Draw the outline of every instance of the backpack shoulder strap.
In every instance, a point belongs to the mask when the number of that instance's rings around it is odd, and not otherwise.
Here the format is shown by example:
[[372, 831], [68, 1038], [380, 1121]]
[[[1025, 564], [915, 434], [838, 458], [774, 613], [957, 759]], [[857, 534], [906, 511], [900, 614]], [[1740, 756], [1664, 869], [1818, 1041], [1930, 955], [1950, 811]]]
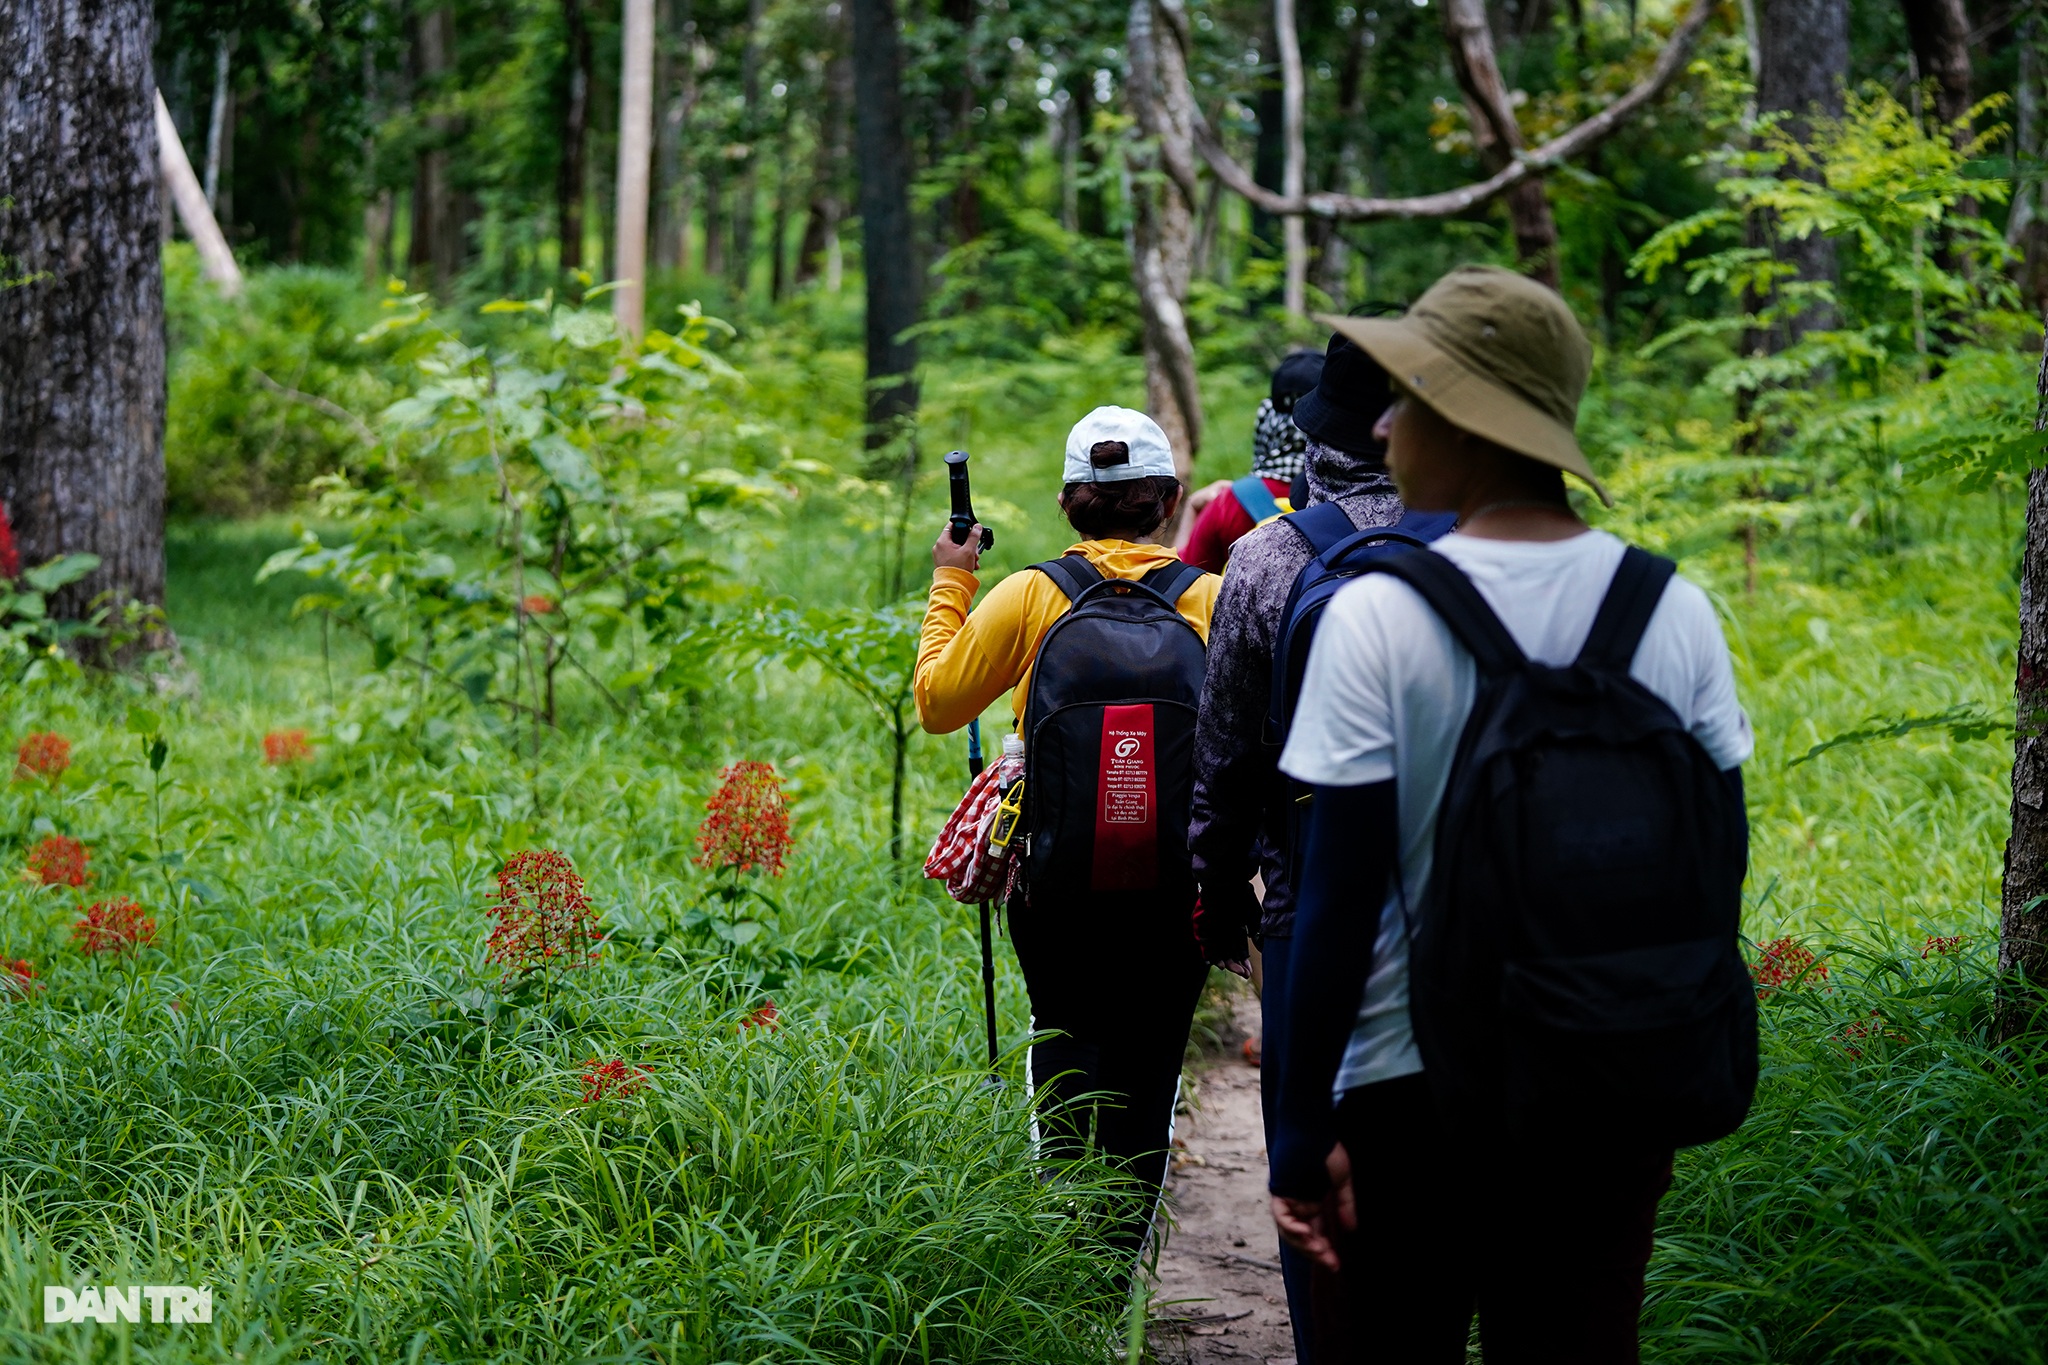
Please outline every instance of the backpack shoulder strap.
[[1229, 489], [1255, 525], [1261, 525], [1281, 514], [1283, 508], [1267, 487], [1263, 478], [1255, 473], [1233, 481]]
[[1082, 555], [1069, 554], [1056, 559], [1032, 564], [1029, 568], [1043, 573], [1057, 585], [1071, 602], [1090, 586], [1103, 581], [1102, 573]]
[[1314, 504], [1286, 514], [1282, 519], [1309, 543], [1312, 558], [1319, 558], [1356, 531], [1348, 515], [1339, 504], [1331, 501]]
[[1204, 575], [1205, 571], [1195, 565], [1176, 560], [1159, 566], [1147, 572], [1138, 581], [1155, 591], [1171, 605], [1177, 607], [1180, 597]]
[[1629, 671], [1643, 634], [1676, 568], [1672, 561], [1631, 546], [1626, 549], [1578, 657], [1579, 664], [1622, 674]]
[[1483, 674], [1503, 674], [1526, 666], [1526, 656], [1470, 580], [1449, 559], [1425, 547], [1407, 553], [1376, 558], [1365, 565], [1365, 572], [1387, 573], [1401, 579], [1420, 594], [1474, 658]]

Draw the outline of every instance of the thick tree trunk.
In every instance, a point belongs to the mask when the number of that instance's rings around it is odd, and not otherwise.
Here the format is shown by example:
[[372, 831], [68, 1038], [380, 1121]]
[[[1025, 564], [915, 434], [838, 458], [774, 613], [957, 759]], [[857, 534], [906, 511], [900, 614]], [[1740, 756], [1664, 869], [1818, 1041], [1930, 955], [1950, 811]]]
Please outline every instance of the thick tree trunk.
[[653, 131], [654, 0], [624, 0], [622, 14], [620, 103], [614, 257], [619, 288], [612, 293], [614, 317], [621, 334], [638, 339], [644, 332], [648, 230]]
[[561, 144], [557, 170], [556, 199], [559, 264], [563, 271], [579, 270], [583, 265], [584, 213], [590, 98], [594, 58], [593, 45], [582, 0], [563, 0], [567, 84], [560, 135]]
[[[2005, 850], [1998, 965], [2008, 981], [2000, 990], [1996, 1032], [2007, 1039], [2038, 1026], [2042, 987], [2048, 986], [2048, 470], [2037, 468], [2029, 474], [2025, 545], [2022, 558], [2015, 694], [2015, 746], [2011, 782], [2011, 833]], [[2048, 340], [2044, 340], [2043, 360], [2037, 375], [2036, 431], [2048, 430]]]
[[[1780, 126], [1803, 140], [1811, 113], [1833, 117], [1841, 115], [1849, 57], [1847, 0], [1762, 0], [1758, 27], [1759, 71], [1756, 97], [1759, 113], [1787, 113]], [[1778, 258], [1794, 265], [1801, 281], [1833, 280], [1837, 277], [1835, 241], [1817, 232], [1804, 238], [1776, 242]], [[1808, 331], [1831, 328], [1836, 320], [1831, 309], [1816, 304], [1784, 322], [1771, 336], [1750, 336], [1746, 350], [1775, 350], [1794, 343]], [[1753, 224], [1753, 243], [1765, 245], [1764, 225]]]
[[1185, 18], [1177, 0], [1132, 0], [1127, 29], [1129, 68], [1127, 95], [1142, 140], [1133, 144], [1126, 157], [1131, 218], [1129, 247], [1142, 320], [1148, 411], [1168, 437], [1183, 484], [1190, 485], [1204, 427], [1198, 379], [1184, 310], [1191, 280], [1196, 196], [1193, 132], [1195, 111], [1182, 48], [1172, 28]]
[[[1508, 89], [1500, 71], [1484, 0], [1444, 0], [1443, 22], [1456, 78], [1467, 99], [1475, 143], [1484, 166], [1491, 173], [1506, 167], [1525, 146]], [[1542, 178], [1533, 176], [1514, 185], [1504, 197], [1524, 272], [1556, 288], [1560, 284], [1557, 229]]]
[[[1274, 28], [1282, 77], [1282, 111], [1283, 155], [1282, 194], [1297, 199], [1305, 193], [1304, 97], [1305, 86], [1294, 0], [1273, 0]], [[1301, 215], [1288, 215], [1283, 226], [1284, 270], [1284, 308], [1294, 318], [1305, 318], [1308, 253], [1306, 226]]]
[[[469, 259], [468, 229], [476, 213], [475, 197], [459, 189], [453, 180], [451, 148], [464, 131], [462, 118], [444, 111], [431, 114], [427, 120], [430, 137], [417, 162], [412, 210], [411, 266], [425, 273], [434, 290], [446, 299]], [[440, 100], [443, 82], [452, 77], [455, 57], [454, 10], [444, 6], [419, 15], [415, 37], [416, 70], [422, 92], [431, 102]]]
[[864, 272], [866, 278], [867, 444], [871, 449], [889, 444], [913, 418], [917, 407], [916, 344], [903, 334], [918, 321], [920, 294], [916, 250], [909, 200], [911, 165], [901, 86], [902, 62], [894, 0], [852, 0], [854, 89]]
[[91, 5], [49, 0], [18, 0], [0, 8], [0, 162], [0, 251], [10, 276], [27, 281], [0, 292], [0, 497], [11, 518], [24, 566], [76, 551], [101, 557], [97, 571], [58, 594], [53, 608], [66, 617], [84, 617], [96, 595], [161, 604], [164, 584], [163, 538], [165, 361], [160, 225], [160, 174], [151, 55], [156, 24], [149, 0], [101, 0]]

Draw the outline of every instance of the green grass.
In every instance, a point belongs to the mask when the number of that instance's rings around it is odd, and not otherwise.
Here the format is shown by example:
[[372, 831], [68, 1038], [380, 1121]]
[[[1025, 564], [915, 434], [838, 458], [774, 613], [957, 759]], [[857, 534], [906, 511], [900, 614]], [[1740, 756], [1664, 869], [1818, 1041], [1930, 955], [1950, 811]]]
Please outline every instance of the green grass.
[[[53, 728], [73, 737], [76, 767], [55, 795], [19, 783], [0, 793], [0, 862], [49, 831], [92, 845], [96, 895], [133, 894], [160, 919], [159, 945], [124, 963], [86, 960], [66, 944], [74, 894], [0, 880], [0, 953], [37, 962], [44, 989], [0, 1009], [0, 1356], [42, 1360], [1108, 1361], [1126, 1330], [1092, 1234], [1105, 1194], [1085, 1178], [1042, 1185], [1030, 1166], [1021, 1076], [994, 1092], [981, 1083], [978, 955], [971, 916], [886, 861], [888, 752], [859, 704], [814, 673], [744, 672], [667, 713], [618, 724], [587, 707], [530, 762], [486, 718], [365, 673], [362, 650], [290, 615], [294, 585], [251, 581], [291, 529], [275, 519], [173, 528], [170, 608], [187, 666], [160, 677], [47, 684], [0, 693], [0, 739]], [[1928, 730], [1787, 765], [1817, 742], [1876, 718], [2010, 703], [2016, 533], [1994, 498], [1917, 490], [1893, 545], [1838, 525], [1822, 564], [1808, 539], [1768, 540], [1753, 595], [1733, 544], [1678, 544], [1638, 507], [1617, 528], [1675, 549], [1721, 605], [1760, 745], [1748, 772], [1755, 832], [1750, 935], [1805, 934], [1835, 967], [1827, 985], [1766, 1003], [1766, 1078], [1755, 1117], [1734, 1139], [1681, 1157], [1650, 1280], [1648, 1357], [1668, 1361], [2039, 1361], [2048, 1331], [2048, 1238], [2033, 1201], [2048, 1166], [2048, 1104], [2039, 1077], [1981, 1045], [2010, 751]], [[931, 374], [925, 459], [953, 443], [975, 451], [978, 498], [1001, 536], [985, 582], [1068, 543], [1052, 503], [1065, 428], [1095, 402], [1140, 400], [1128, 357], [1087, 356]], [[798, 843], [760, 953], [734, 961], [687, 927], [713, 885], [691, 862], [695, 825], [722, 763], [769, 758], [789, 778]], [[490, 877], [509, 852], [539, 845], [573, 856], [615, 941], [543, 1006], [498, 1011], [482, 947]], [[756, 588], [822, 603], [879, 600], [890, 530], [850, 497], [822, 494], [727, 541], [733, 593]], [[732, 436], [853, 467], [853, 355], [768, 338], [750, 360]], [[43, 1327], [41, 1284], [211, 1283], [213, 1327]], [[911, 750], [912, 848], [920, 849], [960, 791], [959, 741], [919, 736]], [[1238, 473], [1257, 379], [1217, 375], [1205, 475]], [[160, 863], [146, 767], [121, 719], [134, 701], [163, 709], [171, 748]], [[577, 1073], [594, 1056], [648, 1067], [644, 1093], [585, 1106]], [[319, 755], [302, 773], [263, 767], [262, 733], [297, 725], [313, 732]], [[914, 585], [942, 505], [928, 484], [906, 546]], [[1021, 1044], [1025, 1001], [1006, 950], [1000, 980], [1007, 1042]], [[782, 1008], [777, 1033], [737, 1027], [764, 990]], [[1920, 960], [1922, 938], [1970, 935], [1963, 958]], [[1844, 1040], [1875, 1008], [1876, 1037]]]

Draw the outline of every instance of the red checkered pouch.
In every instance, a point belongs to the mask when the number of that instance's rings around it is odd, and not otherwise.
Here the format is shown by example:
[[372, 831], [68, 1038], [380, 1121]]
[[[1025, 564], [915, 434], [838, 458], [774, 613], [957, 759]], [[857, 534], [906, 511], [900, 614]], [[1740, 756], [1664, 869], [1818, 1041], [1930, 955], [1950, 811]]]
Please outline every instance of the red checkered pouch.
[[1023, 761], [1004, 759], [992, 765], [976, 776], [937, 838], [924, 865], [924, 877], [943, 881], [950, 896], [961, 903], [974, 904], [1006, 898], [1018, 864], [1013, 846], [991, 857], [988, 840], [1007, 787], [1023, 774]]

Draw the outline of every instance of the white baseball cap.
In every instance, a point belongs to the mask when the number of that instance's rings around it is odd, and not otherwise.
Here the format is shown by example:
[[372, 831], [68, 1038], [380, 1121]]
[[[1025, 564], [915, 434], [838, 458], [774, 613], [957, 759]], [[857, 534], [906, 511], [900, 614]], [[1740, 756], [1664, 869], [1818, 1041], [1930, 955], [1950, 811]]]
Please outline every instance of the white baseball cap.
[[[1156, 476], [1177, 477], [1172, 451], [1164, 431], [1147, 414], [1118, 406], [1098, 406], [1073, 427], [1066, 443], [1064, 483], [1113, 482]], [[1123, 443], [1129, 455], [1114, 463], [1098, 463], [1090, 452], [1103, 442]]]

